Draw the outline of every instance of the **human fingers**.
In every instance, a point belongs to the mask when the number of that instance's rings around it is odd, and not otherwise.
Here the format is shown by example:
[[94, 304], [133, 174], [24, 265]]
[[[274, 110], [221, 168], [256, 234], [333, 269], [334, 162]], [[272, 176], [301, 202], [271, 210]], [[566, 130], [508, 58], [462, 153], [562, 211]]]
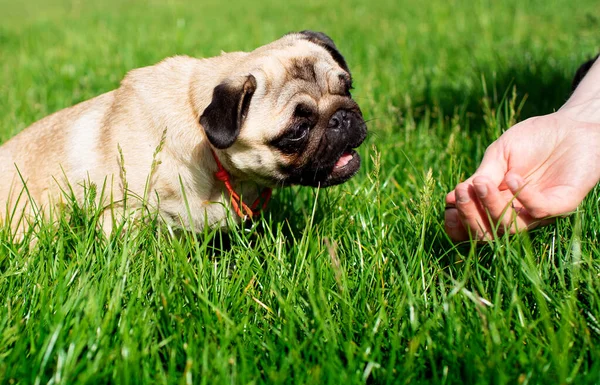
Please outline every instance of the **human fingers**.
[[473, 181], [473, 186], [476, 194], [488, 217], [488, 222], [495, 236], [506, 232], [513, 233], [526, 228], [530, 221], [530, 217], [527, 212], [520, 207], [520, 203], [513, 198], [512, 194], [502, 194], [496, 185], [489, 179], [483, 176], [478, 176]]
[[[520, 231], [529, 230], [555, 222], [553, 218], [545, 218], [541, 219], [532, 217], [524, 207], [507, 191], [503, 194], [498, 190], [494, 190], [492, 185], [488, 185], [488, 194], [483, 199], [479, 199], [480, 207], [477, 200], [469, 190], [473, 191], [476, 196], [480, 194], [476, 185], [471, 188], [463, 183], [447, 197], [447, 204], [445, 212], [445, 229], [447, 233], [454, 242], [461, 242], [472, 238], [479, 241], [490, 240], [506, 232], [513, 234]], [[491, 219], [498, 212], [496, 207], [501, 207], [504, 212], [502, 223], [498, 225], [498, 219]], [[482, 182], [478, 178], [477, 185]], [[490, 203], [493, 199], [494, 203]]]
[[537, 217], [533, 216], [522, 202], [517, 199], [510, 190], [504, 192], [498, 189], [488, 180], [482, 177], [477, 177], [474, 182], [474, 190], [487, 214], [489, 219], [490, 227], [494, 230], [494, 235], [499, 235], [505, 233], [514, 234], [521, 231], [528, 230], [547, 225], [554, 222], [556, 218], [547, 216], [541, 217]]
[[456, 206], [462, 223], [465, 229], [474, 239], [481, 240], [489, 239], [492, 233], [486, 214], [479, 202], [472, 185], [468, 183], [461, 183], [455, 188], [456, 202]]
[[472, 183], [474, 179], [480, 176], [483, 176], [489, 179], [497, 186], [501, 184], [504, 179], [508, 166], [504, 152], [504, 146], [501, 145], [501, 138], [490, 145], [486, 150], [479, 166], [472, 176], [465, 180], [466, 183]]
[[454, 190], [452, 191], [446, 195], [445, 202], [446, 200], [446, 207], [455, 207], [456, 199], [455, 192]]
[[526, 182], [521, 176], [514, 172], [508, 172], [505, 179], [506, 184], [510, 190], [527, 211], [532, 218], [539, 220], [551, 216], [565, 214], [575, 209], [583, 198], [580, 198], [578, 192], [573, 188], [566, 186], [559, 186], [551, 187], [541, 190], [540, 187], [530, 182]]
[[455, 242], [465, 241], [469, 239], [469, 235], [462, 223], [457, 209], [454, 207], [447, 207], [445, 211], [445, 229], [450, 238]]

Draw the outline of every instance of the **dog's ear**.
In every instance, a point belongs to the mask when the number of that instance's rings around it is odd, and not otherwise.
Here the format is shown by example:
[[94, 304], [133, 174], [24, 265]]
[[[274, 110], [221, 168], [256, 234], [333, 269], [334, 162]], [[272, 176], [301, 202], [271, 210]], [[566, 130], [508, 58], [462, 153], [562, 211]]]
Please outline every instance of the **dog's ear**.
[[222, 82], [214, 88], [212, 100], [200, 117], [200, 123], [204, 129], [208, 139], [213, 146], [219, 149], [224, 149], [229, 147], [234, 143], [238, 136], [244, 120], [247, 114], [252, 96], [257, 86], [256, 79], [252, 74], [240, 79], [229, 79]]
[[584, 77], [595, 62], [599, 57], [600, 55], [597, 55], [595, 58], [588, 61], [581, 65], [577, 71], [572, 82], [572, 91], [574, 91]]
[[343, 69], [350, 74], [348, 66], [344, 58], [339, 51], [331, 38], [325, 34], [321, 32], [317, 32], [308, 30], [303, 30], [305, 31], [298, 32], [306, 39], [326, 49], [337, 63]]

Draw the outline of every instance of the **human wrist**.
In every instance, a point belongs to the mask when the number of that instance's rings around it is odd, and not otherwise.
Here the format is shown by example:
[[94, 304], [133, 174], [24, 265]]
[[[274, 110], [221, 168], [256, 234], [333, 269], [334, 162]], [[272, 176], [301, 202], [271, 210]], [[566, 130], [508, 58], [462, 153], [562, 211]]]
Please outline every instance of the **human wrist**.
[[600, 123], [600, 95], [587, 95], [587, 97], [571, 98], [556, 112], [560, 115], [568, 117], [568, 118], [576, 121], [592, 123]]
[[574, 120], [595, 123], [600, 123], [600, 59], [596, 59], [594, 63], [585, 75], [571, 96], [563, 106], [558, 111]]

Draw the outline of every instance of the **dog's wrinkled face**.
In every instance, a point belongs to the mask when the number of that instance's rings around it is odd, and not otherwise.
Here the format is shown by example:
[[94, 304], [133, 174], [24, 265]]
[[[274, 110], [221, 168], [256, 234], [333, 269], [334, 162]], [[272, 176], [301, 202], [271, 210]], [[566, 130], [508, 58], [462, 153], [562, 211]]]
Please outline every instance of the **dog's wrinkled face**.
[[222, 151], [234, 173], [267, 185], [288, 185], [295, 184], [326, 187], [342, 183], [352, 177], [360, 168], [360, 158], [354, 149], [362, 143], [366, 136], [366, 126], [359, 107], [351, 97], [352, 78], [345, 61], [329, 37], [321, 33], [306, 31], [287, 35], [281, 39], [251, 52], [238, 66], [238, 74], [230, 77], [214, 89], [212, 102], [203, 113], [200, 121], [211, 144]]

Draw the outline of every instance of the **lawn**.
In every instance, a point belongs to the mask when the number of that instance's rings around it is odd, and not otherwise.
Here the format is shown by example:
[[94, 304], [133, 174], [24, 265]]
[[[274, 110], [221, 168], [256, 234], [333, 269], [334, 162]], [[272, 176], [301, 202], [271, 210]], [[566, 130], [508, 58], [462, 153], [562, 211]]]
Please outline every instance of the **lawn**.
[[205, 384], [579, 384], [600, 382], [600, 189], [593, 190], [574, 215], [530, 234], [503, 237], [491, 243], [453, 245], [443, 231], [444, 194], [474, 171], [488, 143], [517, 121], [556, 110], [569, 96], [571, 79], [579, 64], [599, 51], [600, 9], [596, 0], [436, 0], [228, 1], [12, 1], [0, 0], [0, 144], [45, 115], [115, 88], [127, 71], [179, 54], [201, 57], [237, 50], [250, 50], [293, 30], [323, 30], [335, 40], [354, 74], [354, 95], [369, 122], [370, 136], [360, 150], [364, 162], [360, 173], [345, 185], [321, 190], [297, 187], [277, 190], [265, 215], [246, 227], [232, 227], [228, 234], [210, 231], [172, 236], [155, 222], [125, 228], [107, 240], [96, 229], [97, 211], [90, 205], [72, 207], [72, 219], [38, 225], [35, 243], [11, 241], [7, 229], [0, 230], [0, 384], [152, 383]]

